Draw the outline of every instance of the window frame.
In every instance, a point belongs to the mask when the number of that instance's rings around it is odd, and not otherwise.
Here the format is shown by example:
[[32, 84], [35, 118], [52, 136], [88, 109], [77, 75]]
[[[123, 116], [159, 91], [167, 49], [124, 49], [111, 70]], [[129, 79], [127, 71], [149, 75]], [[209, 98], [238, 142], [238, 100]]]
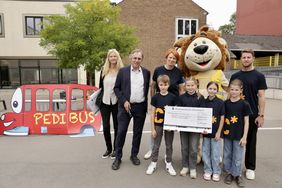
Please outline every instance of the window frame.
[[[23, 15], [23, 30], [24, 38], [39, 38], [40, 36], [40, 34], [36, 34], [35, 32], [36, 30], [35, 19], [38, 18], [36, 19], [40, 18], [42, 23], [44, 22], [44, 17], [46, 16], [42, 15], [37, 15], [25, 14], [27, 15]], [[28, 26], [27, 22], [27, 18], [33, 18], [33, 34], [28, 34], [27, 31], [27, 26]], [[39, 33], [43, 28], [43, 24], [41, 24], [41, 30], [40, 28]]]
[[4, 14], [2, 13], [0, 13], [0, 25], [1, 29], [0, 38], [1, 38], [5, 37], [5, 33], [4, 22]]
[[[194, 34], [198, 31], [199, 19], [186, 17], [176, 17], [175, 20], [175, 39], [178, 40], [180, 38], [182, 38], [186, 36]], [[185, 34], [185, 24], [183, 24], [183, 34], [179, 34], [178, 31], [178, 21], [180, 20], [184, 21], [182, 22], [185, 23], [185, 21], [189, 21], [189, 34]], [[195, 33], [191, 33], [192, 28], [191, 26], [192, 21], [196, 21], [196, 28]]]

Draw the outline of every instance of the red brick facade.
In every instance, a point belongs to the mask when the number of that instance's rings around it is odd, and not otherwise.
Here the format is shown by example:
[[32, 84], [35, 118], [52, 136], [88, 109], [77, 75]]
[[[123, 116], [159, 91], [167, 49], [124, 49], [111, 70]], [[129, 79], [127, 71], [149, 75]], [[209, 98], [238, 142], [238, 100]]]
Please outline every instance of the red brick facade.
[[282, 12], [282, 0], [246, 0], [248, 1], [241, 0], [237, 0], [236, 27], [236, 34], [241, 35], [278, 35], [282, 36], [282, 26], [281, 22]]

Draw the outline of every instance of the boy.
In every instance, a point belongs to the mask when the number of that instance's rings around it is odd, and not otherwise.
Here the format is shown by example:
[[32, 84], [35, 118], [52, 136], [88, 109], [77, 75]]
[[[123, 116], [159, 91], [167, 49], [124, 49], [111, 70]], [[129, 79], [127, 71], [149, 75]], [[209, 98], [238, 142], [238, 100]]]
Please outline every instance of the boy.
[[[154, 145], [153, 147], [151, 159], [152, 161], [146, 171], [146, 174], [150, 175], [155, 171], [157, 163], [159, 151], [160, 146], [163, 134], [164, 112], [165, 105], [166, 106], [175, 106], [176, 96], [168, 92], [168, 90], [170, 82], [169, 77], [166, 75], [160, 75], [157, 79], [157, 83], [160, 90], [160, 92], [155, 94], [152, 98], [151, 101], [152, 109], [151, 118], [151, 122], [152, 136], [154, 139]], [[174, 176], [177, 174], [176, 173], [171, 163], [172, 159], [172, 145], [174, 136], [174, 132], [172, 131], [166, 131], [165, 129], [164, 133], [166, 148], [166, 169], [170, 175]]]

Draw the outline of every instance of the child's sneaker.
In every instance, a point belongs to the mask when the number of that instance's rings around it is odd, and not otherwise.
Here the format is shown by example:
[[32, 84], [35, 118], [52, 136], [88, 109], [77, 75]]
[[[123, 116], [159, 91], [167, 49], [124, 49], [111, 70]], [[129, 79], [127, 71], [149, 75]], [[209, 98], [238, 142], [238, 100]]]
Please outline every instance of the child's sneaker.
[[234, 178], [232, 175], [233, 174], [227, 174], [224, 180], [224, 184], [225, 183], [229, 185], [231, 184]]
[[175, 176], [176, 174], [176, 172], [173, 167], [171, 163], [171, 162], [167, 163], [166, 164], [166, 169], [168, 173], [172, 176]]
[[157, 163], [155, 162], [151, 162], [146, 171], [146, 174], [149, 175], [153, 174], [153, 173], [156, 169], [156, 167]]
[[211, 174], [207, 173], [203, 173], [205, 174], [203, 176], [204, 180], [210, 181], [211, 179]]
[[180, 172], [180, 176], [187, 176], [189, 169], [190, 168], [185, 167], [184, 166]]
[[236, 176], [235, 179], [236, 182], [238, 187], [244, 187], [245, 185], [243, 178], [240, 176]]
[[152, 154], [152, 150], [149, 150], [144, 156], [145, 161], [146, 160], [150, 159]]
[[254, 180], [255, 178], [255, 171], [253, 170], [247, 169], [246, 172], [246, 178], [249, 180]]
[[190, 178], [192, 179], [196, 179], [197, 178], [197, 174], [196, 169], [191, 169], [190, 172]]
[[212, 180], [216, 182], [220, 181], [220, 175], [218, 174], [213, 174], [212, 179]]

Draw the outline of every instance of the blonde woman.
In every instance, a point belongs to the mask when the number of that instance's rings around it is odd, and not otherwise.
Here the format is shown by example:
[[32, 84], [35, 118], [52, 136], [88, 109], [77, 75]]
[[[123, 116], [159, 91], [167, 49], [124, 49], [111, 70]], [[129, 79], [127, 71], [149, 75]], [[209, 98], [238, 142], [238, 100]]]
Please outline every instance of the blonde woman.
[[[111, 157], [111, 159], [115, 159], [115, 145], [116, 137], [118, 126], [117, 116], [118, 108], [117, 98], [113, 90], [118, 72], [120, 68], [124, 66], [118, 51], [115, 49], [110, 49], [107, 54], [106, 60], [101, 73], [99, 86], [103, 91], [103, 95], [101, 108], [100, 110], [102, 118], [103, 124], [103, 129], [104, 137], [107, 149], [106, 151], [102, 156], [102, 158], [106, 158]], [[110, 131], [111, 130], [110, 125], [110, 117], [112, 113], [114, 132], [114, 140], [112, 145], [112, 141]]]

